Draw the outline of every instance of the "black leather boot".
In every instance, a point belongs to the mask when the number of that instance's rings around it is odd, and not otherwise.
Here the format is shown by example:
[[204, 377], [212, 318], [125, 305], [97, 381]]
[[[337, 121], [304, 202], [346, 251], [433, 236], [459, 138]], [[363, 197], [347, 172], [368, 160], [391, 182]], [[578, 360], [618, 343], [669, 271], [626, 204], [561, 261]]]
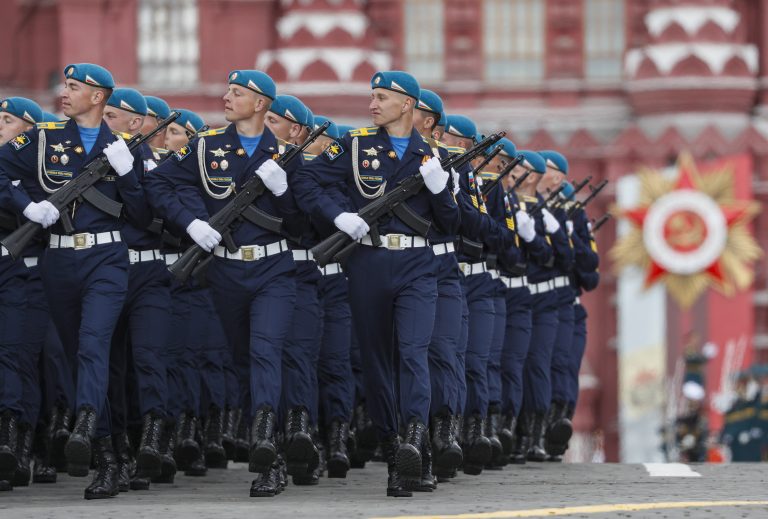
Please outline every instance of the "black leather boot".
[[197, 437], [197, 418], [189, 412], [185, 412], [180, 415], [177, 423], [176, 456], [178, 465], [185, 468], [194, 461], [199, 459], [201, 450], [200, 446], [196, 439]]
[[[200, 477], [207, 475], [207, 467], [205, 457], [205, 452], [203, 449], [199, 449], [198, 457], [189, 464], [185, 471], [185, 475], [189, 476]], [[200, 430], [198, 430], [196, 439], [199, 444], [203, 444], [204, 439], [202, 438], [202, 434]]]
[[317, 453], [310, 431], [308, 411], [302, 407], [290, 409], [286, 418], [285, 433], [286, 437], [285, 448], [285, 458], [288, 474], [292, 476], [301, 476], [307, 474], [310, 470], [309, 464]]
[[50, 443], [50, 458], [51, 462], [59, 472], [63, 472], [67, 471], [67, 462], [65, 452], [65, 447], [70, 435], [70, 430], [72, 419], [72, 412], [68, 405], [59, 402], [51, 409], [48, 432]]
[[466, 418], [464, 426], [464, 457], [463, 470], [465, 474], [472, 475], [479, 475], [482, 471], [483, 467], [490, 461], [492, 453], [492, 448], [490, 440], [483, 433], [483, 428], [484, 422], [479, 414], [474, 414]]
[[0, 416], [0, 479], [9, 481], [9, 486], [13, 479], [18, 463], [17, 455], [18, 431], [18, 417], [12, 410], [4, 410]]
[[249, 463], [250, 439], [250, 427], [247, 419], [241, 415], [240, 420], [238, 425], [234, 443], [235, 444], [234, 459], [235, 462]]
[[11, 484], [15, 487], [28, 486], [31, 478], [31, 453], [33, 434], [32, 426], [27, 423], [22, 423], [18, 425], [17, 434], [17, 449], [16, 453], [17, 459], [17, 467]]
[[533, 414], [524, 412], [520, 414], [515, 429], [514, 442], [512, 454], [510, 457], [510, 463], [515, 464], [525, 464], [528, 450], [530, 446], [533, 423]]
[[51, 464], [50, 451], [50, 436], [48, 427], [38, 424], [34, 441], [33, 442], [33, 464], [32, 479], [33, 483], [55, 483], [57, 480], [57, 472], [56, 467]]
[[354, 453], [354, 457], [364, 463], [372, 459], [378, 446], [378, 439], [376, 431], [365, 404], [361, 403], [356, 406], [353, 416], [353, 422], [356, 444], [356, 450]]
[[553, 401], [547, 415], [547, 426], [544, 445], [546, 451], [548, 455], [548, 460], [557, 462], [562, 461], [562, 456], [567, 449], [569, 441], [573, 432], [572, 422], [568, 417], [568, 408], [564, 402]]
[[437, 488], [437, 482], [433, 472], [433, 459], [431, 442], [428, 438], [428, 435], [425, 436], [421, 451], [421, 478], [418, 486], [414, 490], [421, 492], [431, 492]]
[[77, 477], [84, 477], [88, 475], [91, 459], [91, 440], [95, 434], [96, 426], [96, 411], [92, 406], [84, 405], [79, 409], [72, 432], [66, 444], [65, 451], [67, 462], [67, 471], [70, 476]]
[[119, 492], [118, 479], [118, 464], [113, 450], [112, 439], [111, 435], [93, 440], [93, 447], [95, 466], [96, 470], [92, 482], [85, 490], [84, 496], [86, 500], [107, 498], [116, 496]]
[[155, 477], [161, 474], [160, 438], [162, 433], [163, 423], [162, 417], [152, 411], [143, 417], [143, 421], [141, 439], [136, 459], [137, 471], [136, 475], [140, 478], [150, 478]]
[[282, 492], [284, 486], [282, 482], [281, 467], [280, 459], [276, 459], [274, 463], [263, 472], [258, 473], [257, 477], [252, 482], [250, 493], [250, 497], [273, 497]]
[[432, 444], [431, 448], [433, 459], [434, 473], [437, 477], [448, 478], [461, 464], [463, 460], [463, 454], [455, 436], [454, 417], [448, 414], [438, 416], [434, 417], [432, 424]]
[[512, 412], [504, 414], [502, 425], [498, 435], [502, 446], [503, 455], [508, 463], [514, 450], [514, 433], [516, 425], [516, 417]]
[[235, 460], [235, 449], [236, 447], [235, 440], [241, 418], [241, 409], [225, 408], [222, 435], [222, 445], [225, 451], [227, 461], [228, 460]]
[[533, 425], [531, 431], [531, 444], [528, 450], [526, 457], [528, 461], [538, 462], [542, 462], [546, 460], [546, 452], [544, 448], [544, 435], [545, 415], [542, 413], [535, 413], [533, 416]]
[[350, 468], [350, 462], [347, 450], [347, 445], [349, 434], [349, 424], [336, 419], [331, 422], [327, 432], [328, 440], [328, 447], [327, 466], [329, 478], [346, 478], [348, 472]]
[[505, 464], [503, 457], [503, 448], [500, 440], [498, 436], [498, 431], [500, 427], [500, 415], [496, 406], [489, 408], [489, 414], [484, 421], [484, 433], [491, 443], [492, 452], [490, 462], [486, 465], [486, 469], [495, 470], [501, 470]]
[[397, 435], [386, 440], [381, 444], [382, 452], [387, 464], [388, 471], [387, 496], [394, 497], [412, 497], [412, 492], [405, 487], [397, 466], [396, 457], [399, 450], [399, 440]]
[[251, 441], [249, 455], [249, 471], [263, 474], [267, 473], [274, 463], [277, 458], [277, 450], [274, 437], [275, 422], [276, 418], [275, 414], [269, 407], [265, 407], [258, 410], [254, 416], [251, 431]]
[[408, 423], [406, 430], [404, 441], [400, 443], [396, 456], [396, 463], [399, 474], [407, 488], [411, 489], [418, 486], [420, 482], [422, 474], [422, 464], [421, 449], [428, 435], [427, 426], [415, 418]]
[[120, 492], [127, 492], [130, 488], [131, 475], [134, 473], [135, 463], [127, 432], [112, 434], [113, 449], [117, 464], [118, 470], [118, 487]]
[[173, 455], [176, 436], [175, 432], [176, 424], [173, 420], [166, 420], [163, 425], [163, 429], [160, 440], [161, 466], [161, 474], [151, 479], [153, 483], [173, 483], [177, 469], [177, 465]]
[[206, 463], [209, 468], [227, 468], [227, 459], [226, 452], [222, 444], [223, 424], [224, 415], [222, 409], [214, 405], [210, 405], [205, 422], [205, 443]]
[[350, 462], [350, 467], [356, 469], [360, 469], [365, 468], [366, 461], [360, 458], [359, 450], [357, 446], [356, 435], [355, 431], [350, 427], [347, 444], [347, 450]]

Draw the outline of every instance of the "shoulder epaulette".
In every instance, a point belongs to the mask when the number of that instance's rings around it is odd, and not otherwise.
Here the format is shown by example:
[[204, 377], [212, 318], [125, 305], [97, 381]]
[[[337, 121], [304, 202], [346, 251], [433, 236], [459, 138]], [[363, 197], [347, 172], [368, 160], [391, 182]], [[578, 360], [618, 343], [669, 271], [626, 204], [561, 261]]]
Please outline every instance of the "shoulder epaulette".
[[467, 150], [466, 149], [458, 146], [450, 146], [445, 144], [441, 142], [438, 142], [438, 145], [442, 148], [446, 149], [449, 153], [454, 154], [459, 154], [463, 153]]
[[489, 180], [492, 181], [499, 177], [499, 173], [488, 171], [483, 171], [479, 173], [481, 177], [485, 180]]
[[129, 140], [133, 137], [131, 135], [123, 132], [116, 131], [112, 131], [113, 135], [121, 137], [125, 140]]
[[373, 127], [357, 128], [349, 131], [350, 136], [354, 137], [365, 136], [369, 136], [376, 135], [380, 127], [375, 126]]
[[46, 122], [36, 123], [36, 128], [39, 129], [53, 130], [54, 129], [64, 129], [66, 125], [66, 121], [62, 121], [58, 122]]
[[316, 159], [316, 155], [310, 153], [304, 152], [303, 155], [304, 160], [307, 161], [312, 161], [315, 157]]
[[523, 199], [525, 202], [534, 203], [538, 203], [538, 199], [535, 197], [534, 197], [527, 195], [523, 195]]
[[204, 137], [223, 134], [225, 132], [226, 128], [227, 127], [222, 127], [220, 128], [208, 130], [197, 135], [199, 137]]

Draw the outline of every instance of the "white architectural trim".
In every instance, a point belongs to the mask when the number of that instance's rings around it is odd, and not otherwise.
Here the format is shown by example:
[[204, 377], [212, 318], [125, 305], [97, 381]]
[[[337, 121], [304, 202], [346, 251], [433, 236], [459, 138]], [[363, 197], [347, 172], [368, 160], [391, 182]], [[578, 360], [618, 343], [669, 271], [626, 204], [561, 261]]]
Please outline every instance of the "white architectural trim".
[[691, 56], [695, 56], [706, 63], [712, 73], [718, 75], [722, 73], [727, 62], [734, 57], [738, 57], [743, 60], [750, 72], [756, 73], [758, 69], [758, 51], [756, 46], [751, 44], [707, 43], [671, 43], [665, 44], [649, 45], [641, 48], [628, 50], [625, 61], [625, 71], [630, 78], [635, 75], [645, 57], [651, 59], [661, 74], [669, 74], [676, 64]]
[[645, 16], [645, 23], [652, 37], [657, 37], [665, 31], [672, 23], [676, 23], [682, 27], [688, 35], [695, 35], [701, 27], [710, 21], [718, 25], [727, 33], [732, 33], [738, 24], [740, 17], [739, 13], [732, 9], [726, 7], [708, 6], [680, 6], [674, 7], [653, 9]]
[[301, 28], [307, 29], [314, 37], [319, 39], [324, 37], [334, 29], [338, 28], [347, 32], [356, 39], [362, 38], [368, 26], [368, 20], [364, 13], [356, 11], [315, 12], [308, 11], [292, 11], [279, 19], [277, 23], [277, 31], [283, 40], [291, 39]]

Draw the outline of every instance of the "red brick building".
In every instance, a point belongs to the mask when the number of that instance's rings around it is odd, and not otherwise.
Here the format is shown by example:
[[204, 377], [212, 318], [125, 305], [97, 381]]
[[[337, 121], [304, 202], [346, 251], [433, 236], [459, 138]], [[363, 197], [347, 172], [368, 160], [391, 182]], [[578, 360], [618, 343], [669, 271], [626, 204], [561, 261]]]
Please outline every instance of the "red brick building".
[[[674, 161], [680, 151], [689, 149], [697, 159], [747, 152], [754, 160], [753, 188], [759, 201], [768, 197], [768, 123], [768, 0], [8, 0], [4, 5], [4, 29], [0, 34], [0, 95], [28, 94], [52, 109], [64, 64], [89, 60], [109, 67], [118, 82], [167, 99], [172, 105], [197, 110], [213, 125], [222, 122], [220, 111], [228, 70], [259, 67], [277, 79], [279, 92], [299, 95], [313, 111], [350, 124], [368, 125], [367, 102], [371, 74], [379, 68], [401, 68], [413, 72], [423, 84], [442, 95], [449, 113], [463, 113], [477, 120], [484, 131], [505, 129], [520, 148], [562, 150], [570, 159], [574, 176], [615, 179], [642, 166], [662, 166]], [[582, 431], [602, 430], [607, 460], [619, 458], [614, 300], [615, 280], [606, 264], [599, 293], [584, 299], [591, 315], [585, 381], [591, 381], [580, 406], [577, 424]], [[757, 265], [754, 344], [758, 351], [768, 347], [768, 295], [763, 262]], [[669, 344], [681, 344], [687, 331], [670, 315]], [[754, 229], [764, 249], [768, 242], [768, 214], [757, 218]], [[608, 209], [613, 196], [609, 189], [590, 212], [596, 217]], [[605, 252], [616, 234], [612, 223], [600, 233], [599, 244]]]

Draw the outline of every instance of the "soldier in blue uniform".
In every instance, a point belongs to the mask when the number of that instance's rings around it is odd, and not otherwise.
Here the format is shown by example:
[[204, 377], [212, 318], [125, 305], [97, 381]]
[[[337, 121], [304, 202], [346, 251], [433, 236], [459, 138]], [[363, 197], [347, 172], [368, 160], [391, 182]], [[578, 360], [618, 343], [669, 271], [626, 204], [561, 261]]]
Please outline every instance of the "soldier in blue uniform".
[[295, 300], [295, 262], [282, 236], [247, 221], [240, 222], [231, 236], [237, 249], [234, 253], [219, 244], [222, 238], [207, 222], [254, 173], [261, 177], [268, 191], [254, 203], [258, 208], [270, 215], [282, 218], [285, 232], [294, 232], [298, 214], [287, 180], [287, 172], [274, 161], [279, 155], [278, 142], [264, 124], [264, 117], [276, 95], [276, 86], [269, 76], [257, 70], [237, 70], [230, 73], [228, 90], [223, 98], [225, 117], [231, 124], [225, 128], [202, 133], [161, 165], [152, 177], [150, 193], [154, 206], [161, 210], [161, 216], [183, 230], [202, 248], [215, 256], [206, 271], [214, 302], [232, 348], [235, 365], [240, 369], [240, 387], [250, 389], [241, 399], [241, 405], [253, 418], [249, 470], [260, 474], [252, 483], [251, 496], [273, 496], [281, 490], [278, 450], [274, 434], [281, 392], [281, 352], [288, 330]]
[[[373, 245], [368, 224], [354, 212], [410, 175], [421, 174], [427, 187], [407, 203], [416, 213], [431, 220], [447, 233], [456, 231], [459, 221], [458, 209], [447, 185], [449, 174], [443, 170], [429, 145], [413, 127], [413, 111], [419, 97], [419, 85], [411, 75], [399, 71], [377, 72], [371, 80], [372, 98], [369, 107], [375, 126], [351, 131], [334, 143], [320, 156], [297, 172], [294, 188], [300, 207], [308, 214], [318, 214], [361, 244], [348, 259], [345, 269], [349, 277], [350, 299], [365, 378], [367, 403], [381, 440], [389, 471], [388, 496], [410, 496], [403, 480], [420, 482], [423, 444], [428, 440], [427, 425], [429, 418], [430, 394], [427, 352], [433, 328], [437, 292], [433, 253], [426, 240], [394, 216], [379, 225], [382, 246]], [[349, 195], [352, 210], [347, 211], [329, 195], [326, 188], [344, 182]], [[406, 426], [403, 444], [398, 441], [398, 400], [400, 416]], [[400, 399], [395, 396], [398, 370]], [[398, 353], [399, 371], [393, 362]]]
[[[41, 273], [52, 316], [76, 376], [76, 423], [65, 448], [70, 475], [82, 477], [87, 475], [93, 453], [97, 470], [92, 484], [84, 492], [87, 499], [115, 496], [117, 492], [117, 467], [111, 443], [107, 397], [109, 352], [111, 337], [125, 298], [128, 279], [128, 254], [120, 232], [126, 218], [140, 226], [150, 224], [151, 212], [145, 202], [140, 179], [144, 164], [138, 153], [132, 154], [122, 138], [114, 136], [102, 119], [105, 104], [115, 85], [111, 75], [105, 68], [90, 64], [74, 64], [66, 67], [62, 105], [68, 122], [39, 124], [35, 131], [21, 134], [0, 150], [0, 193], [11, 200], [9, 206], [29, 219], [52, 229], [49, 246], [42, 258]], [[68, 180], [79, 173], [84, 165], [103, 151], [115, 171], [96, 185], [105, 196], [123, 201], [123, 215], [114, 218], [86, 202], [76, 204], [70, 210], [76, 233], [72, 235], [63, 234], [57, 209], [44, 199]]]
[[[170, 107], [166, 101], [156, 96], [144, 96], [147, 104], [147, 117], [145, 117], [140, 133], [147, 134], [157, 127], [159, 122], [168, 117], [171, 112]], [[167, 127], [154, 136], [152, 140], [148, 142], [149, 146], [154, 149], [162, 149], [165, 145], [165, 140], [167, 132]]]
[[[28, 267], [24, 261], [13, 260], [3, 246], [0, 261], [0, 381], [0, 461], [0, 490], [9, 490], [14, 486], [28, 485], [29, 479], [29, 457], [33, 428], [36, 424], [40, 398], [37, 364], [41, 344], [28, 336], [25, 321], [38, 315], [32, 315], [34, 295], [42, 293], [38, 274], [35, 281], [30, 282], [32, 266]], [[34, 101], [19, 97], [3, 99], [0, 105], [0, 144], [5, 144], [18, 135], [33, 128], [43, 117], [42, 109]], [[3, 209], [0, 224], [0, 235], [5, 236], [16, 228], [16, 215]], [[25, 254], [31, 259], [39, 253], [42, 247], [38, 244]]]

